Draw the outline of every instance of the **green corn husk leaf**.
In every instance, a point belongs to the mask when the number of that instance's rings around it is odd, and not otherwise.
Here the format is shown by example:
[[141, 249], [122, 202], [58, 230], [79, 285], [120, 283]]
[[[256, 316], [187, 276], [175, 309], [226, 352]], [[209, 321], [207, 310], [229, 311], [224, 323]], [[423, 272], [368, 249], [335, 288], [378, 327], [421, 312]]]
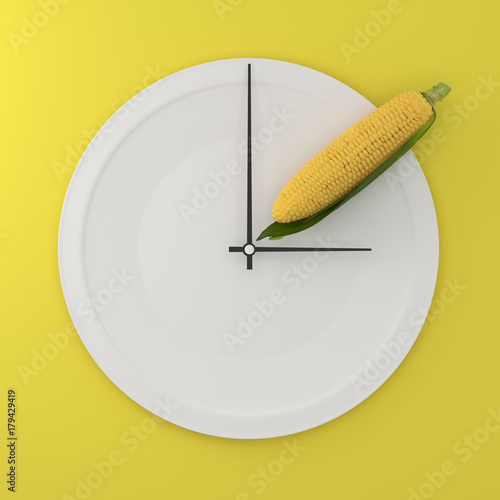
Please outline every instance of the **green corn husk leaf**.
[[313, 226], [322, 220], [327, 216], [339, 208], [370, 184], [382, 174], [399, 159], [410, 150], [427, 131], [435, 121], [436, 117], [436, 113], [433, 107], [433, 114], [426, 124], [421, 127], [416, 133], [357, 187], [345, 196], [328, 207], [313, 215], [300, 220], [288, 223], [282, 223], [274, 222], [263, 231], [257, 239], [257, 241], [268, 237], [272, 240], [282, 239], [285, 236], [300, 232]]

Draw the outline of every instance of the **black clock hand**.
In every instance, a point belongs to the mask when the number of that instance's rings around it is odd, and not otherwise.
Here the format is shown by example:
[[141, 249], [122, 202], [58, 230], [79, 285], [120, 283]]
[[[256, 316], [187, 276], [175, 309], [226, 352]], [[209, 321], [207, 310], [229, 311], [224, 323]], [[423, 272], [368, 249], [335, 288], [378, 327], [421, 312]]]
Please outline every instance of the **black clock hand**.
[[253, 255], [257, 252], [313, 252], [317, 251], [324, 252], [342, 252], [365, 251], [371, 251], [371, 248], [345, 248], [305, 247], [257, 247], [253, 245], [252, 224], [252, 129], [251, 113], [252, 109], [251, 94], [251, 64], [248, 64], [248, 68], [247, 91], [248, 95], [247, 110], [247, 243], [243, 246], [229, 246], [229, 252], [242, 252], [247, 258], [247, 270], [253, 269]]
[[[252, 140], [251, 131], [252, 127], [251, 116], [251, 64], [248, 64], [248, 78], [247, 82], [248, 90], [247, 120], [247, 245], [252, 245], [253, 240], [252, 233]], [[247, 270], [252, 270], [252, 253], [247, 256]]]
[[330, 248], [322, 247], [260, 247], [252, 245], [246, 245], [243, 247], [237, 247], [233, 246], [229, 247], [229, 252], [242, 252], [250, 256], [257, 252], [313, 252], [318, 251], [341, 252], [366, 251], [371, 251], [371, 248], [362, 248], [334, 247]]
[[350, 248], [336, 247], [332, 248], [318, 247], [255, 247], [255, 252], [303, 252], [326, 251], [335, 251], [342, 252], [346, 251], [350, 252], [355, 251], [371, 251], [371, 248]]

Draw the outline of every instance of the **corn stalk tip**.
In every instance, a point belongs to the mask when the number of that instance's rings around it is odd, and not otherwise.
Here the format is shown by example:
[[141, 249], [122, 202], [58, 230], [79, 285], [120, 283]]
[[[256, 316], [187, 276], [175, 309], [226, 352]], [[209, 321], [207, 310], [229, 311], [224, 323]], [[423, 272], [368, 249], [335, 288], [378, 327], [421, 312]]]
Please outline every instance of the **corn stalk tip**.
[[439, 83], [426, 92], [423, 92], [423, 96], [424, 96], [431, 106], [442, 100], [448, 95], [451, 90], [451, 87], [447, 85], [440, 81]]

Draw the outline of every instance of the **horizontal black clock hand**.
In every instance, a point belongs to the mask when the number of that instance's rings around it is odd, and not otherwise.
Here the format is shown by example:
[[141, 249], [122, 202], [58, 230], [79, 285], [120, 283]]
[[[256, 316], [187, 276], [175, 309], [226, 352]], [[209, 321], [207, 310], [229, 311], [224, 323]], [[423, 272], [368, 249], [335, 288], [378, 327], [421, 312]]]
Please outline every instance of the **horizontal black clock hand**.
[[341, 247], [334, 247], [330, 248], [322, 247], [260, 247], [252, 245], [246, 245], [242, 247], [238, 247], [234, 246], [229, 247], [229, 252], [242, 252], [248, 255], [252, 255], [257, 252], [313, 252], [318, 251], [341, 252], [366, 251], [371, 251], [371, 248], [363, 248]]
[[341, 252], [346, 251], [371, 251], [371, 248], [346, 248], [338, 247], [334, 248], [316, 247], [255, 247], [256, 252], [291, 252], [314, 251], [337, 251]]

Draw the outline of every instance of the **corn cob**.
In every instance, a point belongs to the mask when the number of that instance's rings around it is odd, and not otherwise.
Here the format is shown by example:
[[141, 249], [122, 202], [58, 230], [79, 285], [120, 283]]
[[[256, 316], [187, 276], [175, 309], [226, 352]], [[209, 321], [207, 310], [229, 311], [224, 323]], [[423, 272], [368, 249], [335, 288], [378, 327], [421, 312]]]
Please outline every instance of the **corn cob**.
[[303, 219], [316, 214], [345, 196], [359, 185], [421, 128], [429, 120], [433, 113], [433, 105], [447, 95], [451, 89], [441, 82], [426, 93], [411, 91], [402, 93], [359, 121], [329, 144], [298, 171], [286, 185], [277, 198], [272, 209], [273, 218], [280, 223], [287, 223]]

